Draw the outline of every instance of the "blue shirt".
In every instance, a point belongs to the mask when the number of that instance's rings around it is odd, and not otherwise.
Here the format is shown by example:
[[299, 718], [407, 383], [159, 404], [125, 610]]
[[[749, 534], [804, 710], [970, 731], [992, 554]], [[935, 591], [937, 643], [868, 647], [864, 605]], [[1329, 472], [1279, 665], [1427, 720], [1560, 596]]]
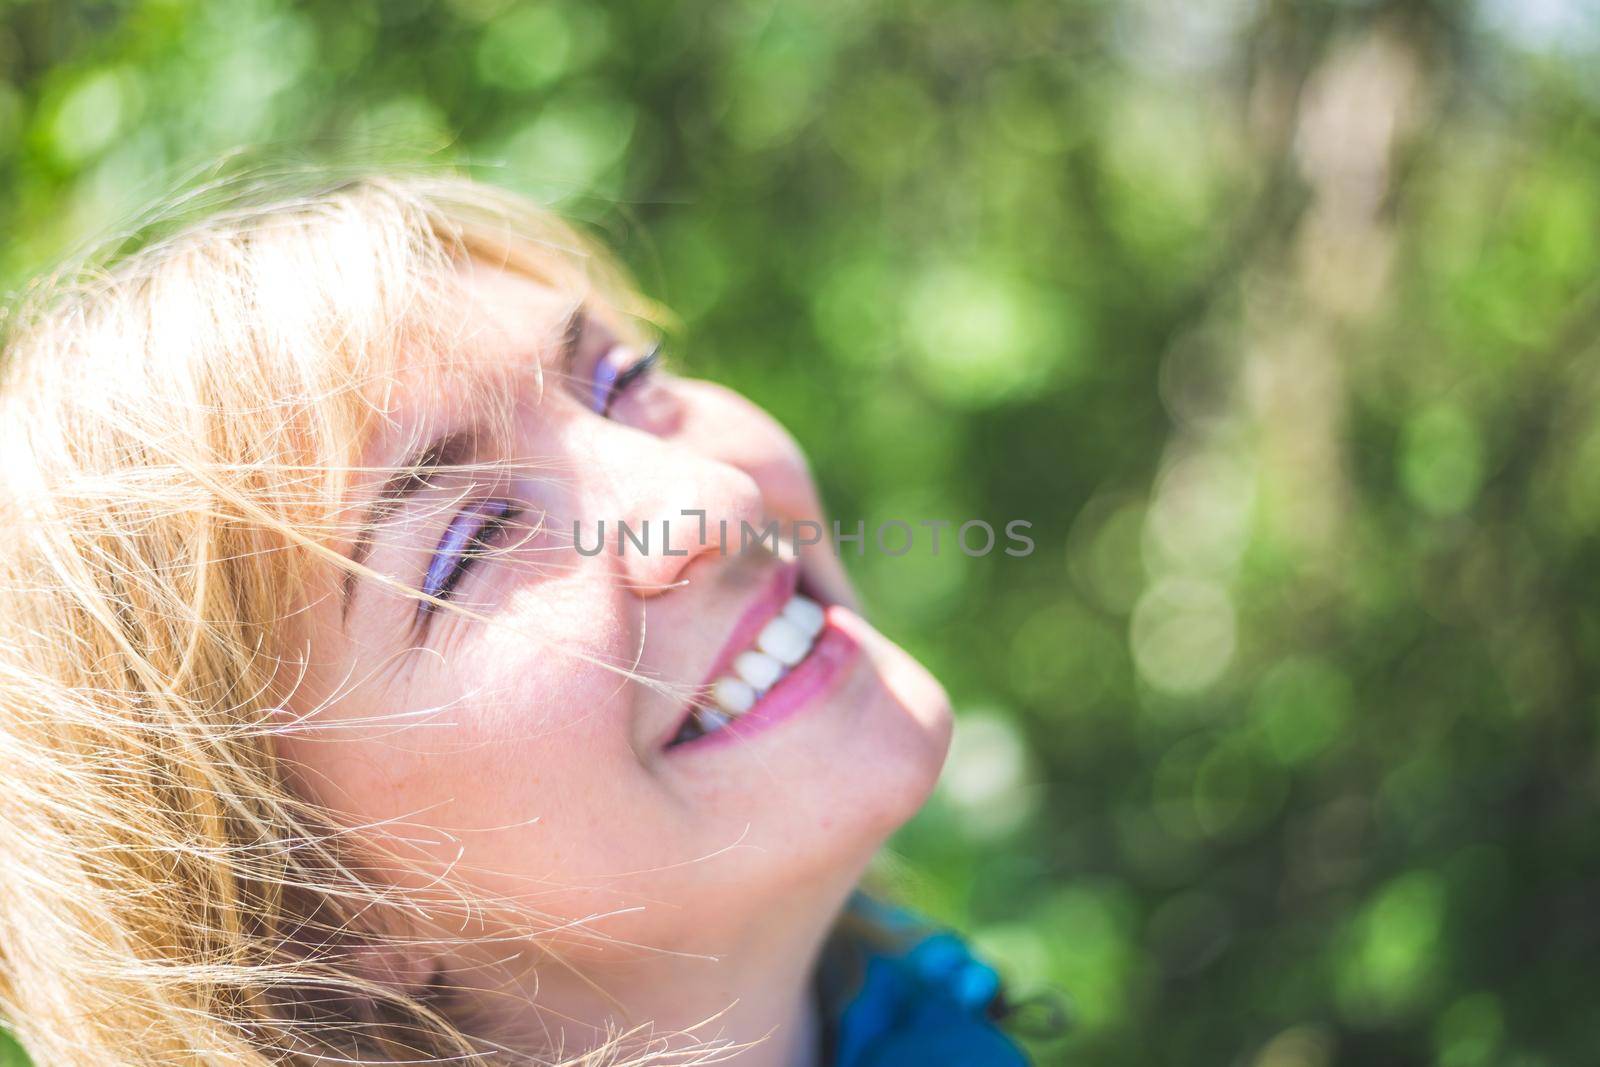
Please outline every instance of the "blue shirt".
[[909, 912], [876, 901], [857, 892], [847, 909], [895, 938], [894, 946], [836, 938], [824, 955], [817, 980], [825, 1009], [825, 1038], [831, 1057], [827, 1067], [1027, 1067], [1028, 1061], [1016, 1044], [998, 1029], [991, 1014], [1001, 988], [997, 973], [974, 956], [954, 932], [935, 929]]

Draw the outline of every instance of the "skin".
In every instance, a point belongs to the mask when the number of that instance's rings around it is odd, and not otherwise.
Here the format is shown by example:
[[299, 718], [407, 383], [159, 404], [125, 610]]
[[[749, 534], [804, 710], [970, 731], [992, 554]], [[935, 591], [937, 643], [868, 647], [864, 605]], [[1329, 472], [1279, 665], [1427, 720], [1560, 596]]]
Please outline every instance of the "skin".
[[[448, 976], [457, 1011], [505, 1043], [534, 1050], [558, 1040], [569, 1053], [596, 1043], [607, 1029], [651, 1023], [655, 1034], [691, 1030], [696, 1038], [758, 1043], [735, 1059], [748, 1066], [818, 1062], [809, 982], [821, 942], [874, 852], [928, 797], [947, 752], [952, 721], [945, 692], [923, 667], [851, 612], [843, 618], [862, 649], [842, 677], [795, 716], [731, 745], [664, 750], [738, 619], [762, 592], [780, 561], [765, 551], [722, 551], [717, 522], [826, 521], [802, 452], [776, 420], [730, 389], [657, 370], [634, 383], [605, 417], [591, 407], [588, 368], [617, 341], [594, 306], [578, 350], [579, 380], [564, 379], [556, 362], [569, 301], [522, 275], [471, 263], [461, 269], [460, 371], [497, 382], [515, 400], [512, 457], [504, 471], [444, 472], [379, 536], [367, 565], [415, 590], [452, 515], [477, 498], [505, 496], [549, 517], [543, 529], [497, 557], [474, 561], [455, 597], [491, 622], [436, 613], [425, 635], [411, 628], [416, 602], [373, 581], [358, 581], [347, 622], [342, 620], [335, 567], [301, 616], [304, 675], [287, 707], [312, 728], [287, 730], [280, 746], [298, 788], [381, 839], [397, 860], [387, 874], [424, 899], [448, 900], [427, 878], [448, 870], [454, 889], [482, 905], [469, 915], [438, 905], [429, 914], [464, 943], [389, 960], [400, 977]], [[465, 390], [423, 390], [402, 381], [391, 421], [366, 447], [362, 465], [398, 464], [422, 427], [439, 432], [466, 420]], [[595, 519], [674, 521], [673, 544], [688, 555], [578, 554], [571, 545], [574, 517], [592, 541]], [[823, 600], [850, 607], [857, 602], [839, 562], [825, 543], [802, 550], [803, 580]], [[359, 475], [352, 498], [362, 506], [387, 471]], [[708, 539], [698, 544], [683, 509], [707, 511]], [[668, 692], [630, 681], [607, 663], [674, 685]]]

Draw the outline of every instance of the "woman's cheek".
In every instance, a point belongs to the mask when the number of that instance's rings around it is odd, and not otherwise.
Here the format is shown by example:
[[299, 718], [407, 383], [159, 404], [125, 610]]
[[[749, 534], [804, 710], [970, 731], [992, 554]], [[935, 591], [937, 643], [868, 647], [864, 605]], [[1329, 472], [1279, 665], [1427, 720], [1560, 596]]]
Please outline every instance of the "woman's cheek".
[[470, 703], [477, 704], [482, 736], [516, 744], [552, 744], [551, 737], [588, 734], [608, 717], [603, 706], [621, 688], [617, 676], [584, 662], [581, 656], [596, 654], [574, 645], [564, 649], [543, 640], [522, 645], [496, 645], [497, 654], [479, 663], [479, 669], [465, 671], [461, 676], [471, 689]]
[[456, 676], [472, 689], [474, 701], [487, 702], [495, 712], [495, 732], [502, 738], [528, 738], [546, 746], [587, 744], [602, 752], [626, 743], [632, 695], [640, 688], [619, 671], [630, 667], [638, 651], [637, 611], [627, 611], [627, 595], [617, 588], [602, 556], [580, 562], [569, 577], [512, 590], [505, 598], [495, 624], [482, 628], [483, 641]]
[[594, 679], [560, 678], [536, 669], [522, 674], [478, 675], [486, 684], [461, 710], [474, 724], [451, 740], [452, 754], [440, 752], [432, 767], [435, 779], [448, 782], [449, 797], [426, 819], [435, 826], [472, 833], [463, 839], [473, 863], [514, 874], [531, 864], [540, 871], [574, 855], [573, 827], [584, 827], [595, 807], [605, 805], [610, 790], [625, 768], [618, 753], [627, 749], [606, 731], [606, 722], [621, 722], [602, 701], [606, 695]]

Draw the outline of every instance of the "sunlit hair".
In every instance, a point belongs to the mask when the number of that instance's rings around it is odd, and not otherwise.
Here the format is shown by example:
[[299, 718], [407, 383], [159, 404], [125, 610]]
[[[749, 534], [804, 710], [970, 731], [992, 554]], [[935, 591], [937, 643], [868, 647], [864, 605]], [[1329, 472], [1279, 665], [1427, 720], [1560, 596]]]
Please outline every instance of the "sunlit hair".
[[[412, 175], [339, 179], [286, 195], [279, 180], [203, 188], [119, 240], [121, 247], [53, 277], [23, 298], [7, 320], [0, 390], [0, 760], [0, 1011], [40, 1065], [515, 1062], [451, 1016], [427, 981], [403, 972], [404, 938], [428, 937], [429, 908], [449, 905], [447, 886], [425, 907], [392, 887], [372, 840], [292, 790], [274, 748], [295, 673], [283, 639], [310, 590], [322, 588], [354, 521], [337, 509], [398, 374], [441, 373], [433, 388], [446, 388], [460, 263], [469, 257], [513, 270], [579, 302], [610, 310], [620, 330], [654, 315], [602, 253], [570, 227], [521, 199], [457, 177]], [[697, 1063], [706, 1050], [655, 1035], [626, 1035], [581, 1062]]]

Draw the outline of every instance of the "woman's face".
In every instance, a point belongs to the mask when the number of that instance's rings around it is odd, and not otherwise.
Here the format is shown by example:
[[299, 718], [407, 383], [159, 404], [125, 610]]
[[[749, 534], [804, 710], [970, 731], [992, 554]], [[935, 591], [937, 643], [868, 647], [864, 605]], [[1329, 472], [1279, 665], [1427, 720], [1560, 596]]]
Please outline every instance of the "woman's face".
[[[366, 564], [405, 586], [452, 598], [490, 621], [418, 610], [418, 602], [367, 579], [345, 584], [334, 568], [304, 615], [305, 674], [287, 708], [305, 718], [280, 740], [299, 786], [355, 823], [388, 831], [387, 847], [452, 876], [484, 901], [511, 900], [557, 923], [577, 923], [634, 944], [719, 952], [765, 924], [836, 907], [876, 847], [926, 799], [947, 751], [951, 718], [944, 690], [919, 664], [861, 620], [842, 568], [827, 543], [803, 547], [799, 562], [740, 539], [741, 524], [823, 522], [818, 494], [795, 442], [771, 416], [729, 389], [658, 370], [628, 374], [642, 353], [619, 345], [598, 307], [573, 316], [570, 302], [522, 276], [475, 264], [463, 269], [460, 376], [486, 382], [511, 413], [510, 455], [467, 454], [475, 470], [444, 467], [380, 509]], [[367, 448], [362, 467], [400, 466], [418, 445], [470, 429], [472, 391], [409, 388], [401, 381], [392, 417]], [[389, 471], [360, 471], [346, 514], [363, 521]], [[649, 551], [617, 543], [617, 522], [650, 531]], [[690, 707], [696, 702], [745, 713], [724, 726]], [[826, 615], [790, 601], [797, 589], [822, 604]], [[614, 667], [672, 687], [640, 685]], [[593, 552], [602, 521], [606, 548]]]

